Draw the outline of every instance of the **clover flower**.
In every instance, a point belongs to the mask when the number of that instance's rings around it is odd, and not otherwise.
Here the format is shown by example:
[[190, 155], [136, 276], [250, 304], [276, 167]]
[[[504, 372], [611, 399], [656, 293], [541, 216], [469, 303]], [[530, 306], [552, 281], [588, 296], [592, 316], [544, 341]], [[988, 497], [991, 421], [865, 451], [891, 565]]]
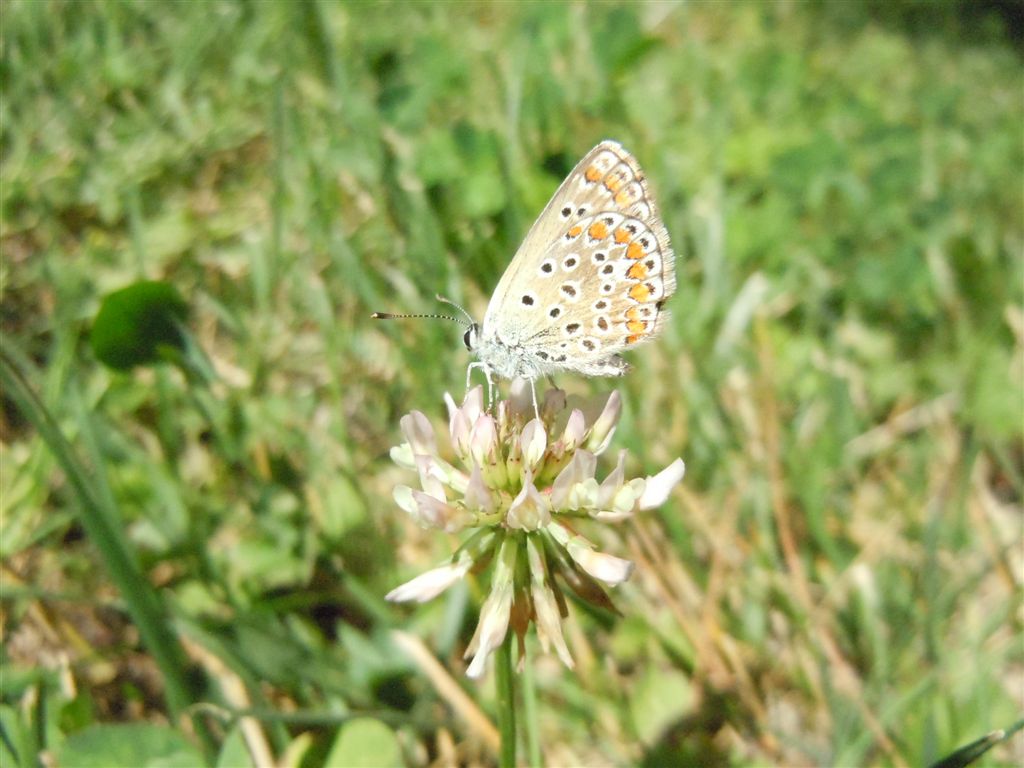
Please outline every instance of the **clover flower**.
[[620, 452], [616, 468], [600, 482], [596, 479], [597, 457], [607, 449], [620, 416], [622, 402], [617, 391], [611, 394], [597, 418], [588, 425], [581, 409], [568, 409], [564, 392], [553, 388], [546, 393], [537, 419], [527, 382], [513, 381], [511, 398], [498, 403], [494, 413], [484, 410], [482, 387], [471, 389], [460, 407], [446, 394], [451, 445], [461, 469], [441, 459], [432, 425], [424, 414], [414, 410], [400, 420], [405, 442], [390, 451], [396, 464], [419, 473], [419, 489], [398, 485], [393, 492], [396, 503], [422, 526], [454, 533], [473, 531], [448, 561], [389, 592], [387, 600], [424, 602], [435, 597], [472, 571], [477, 573], [493, 563], [490, 590], [481, 609], [478, 625], [465, 654], [473, 657], [466, 674], [474, 679], [482, 674], [487, 656], [503, 642], [511, 625], [522, 650], [526, 629], [534, 622], [543, 650], [553, 649], [568, 668], [574, 666], [560, 628], [567, 613], [563, 584], [586, 601], [614, 610], [603, 585], [614, 586], [626, 580], [634, 569], [631, 562], [600, 551], [574, 528], [583, 519], [615, 523], [663, 503], [685, 472], [680, 458], [652, 477], [625, 479], [625, 451]]

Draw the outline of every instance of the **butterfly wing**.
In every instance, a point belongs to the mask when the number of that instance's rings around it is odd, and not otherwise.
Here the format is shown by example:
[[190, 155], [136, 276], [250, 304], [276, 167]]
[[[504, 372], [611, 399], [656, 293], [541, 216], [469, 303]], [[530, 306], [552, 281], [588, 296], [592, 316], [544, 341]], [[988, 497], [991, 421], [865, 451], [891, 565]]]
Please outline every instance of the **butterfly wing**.
[[564, 369], [591, 375], [621, 375], [629, 366], [616, 354], [629, 346], [655, 338], [666, 317], [661, 305], [675, 290], [674, 257], [668, 236], [639, 165], [629, 152], [614, 141], [604, 141], [589, 151], [560, 186], [527, 235], [499, 283], [489, 303], [482, 329], [483, 338], [526, 357], [540, 373]]

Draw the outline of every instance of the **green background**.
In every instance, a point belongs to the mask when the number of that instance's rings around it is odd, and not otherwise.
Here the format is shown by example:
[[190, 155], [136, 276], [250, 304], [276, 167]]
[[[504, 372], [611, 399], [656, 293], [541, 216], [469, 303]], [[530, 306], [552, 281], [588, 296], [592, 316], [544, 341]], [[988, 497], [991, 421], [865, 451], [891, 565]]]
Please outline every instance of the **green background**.
[[[380, 596], [450, 553], [455, 542], [415, 527], [390, 499], [393, 485], [414, 480], [387, 459], [403, 413], [419, 408], [444, 430], [443, 392], [461, 396], [468, 357], [457, 326], [433, 321], [370, 322], [371, 311], [436, 312], [435, 292], [465, 304], [476, 317], [536, 214], [577, 159], [602, 138], [620, 140], [644, 166], [679, 258], [671, 321], [660, 340], [629, 355], [635, 370], [623, 380], [556, 379], [572, 393], [623, 392], [626, 410], [612, 449], [629, 449], [629, 473], [644, 476], [683, 456], [688, 476], [663, 508], [604, 537], [603, 549], [637, 561], [634, 579], [614, 592], [625, 617], [613, 621], [573, 605], [566, 631], [576, 670], [533, 656], [541, 748], [547, 765], [922, 765], [1020, 717], [1024, 702], [1021, 596], [1024, 399], [1024, 86], [1019, 5], [991, 3], [457, 3], [11, 2], [0, 5], [3, 355], [40, 399], [33, 407], [6, 381], [0, 458], [3, 665], [0, 746], [4, 764], [32, 766], [40, 749], [68, 764], [251, 765], [240, 714], [277, 759], [304, 766], [370, 764], [492, 761], [481, 726], [392, 642], [392, 628], [416, 634], [491, 720], [493, 685], [468, 683], [461, 658], [484, 592], [477, 581], [420, 608], [388, 606]], [[170, 281], [189, 305], [188, 331], [214, 373], [157, 365], [117, 373], [96, 362], [88, 336], [103, 296], [141, 279]], [[1020, 734], [983, 757], [981, 765], [1021, 764]], [[136, 753], [104, 754], [105, 731], [117, 723]]]

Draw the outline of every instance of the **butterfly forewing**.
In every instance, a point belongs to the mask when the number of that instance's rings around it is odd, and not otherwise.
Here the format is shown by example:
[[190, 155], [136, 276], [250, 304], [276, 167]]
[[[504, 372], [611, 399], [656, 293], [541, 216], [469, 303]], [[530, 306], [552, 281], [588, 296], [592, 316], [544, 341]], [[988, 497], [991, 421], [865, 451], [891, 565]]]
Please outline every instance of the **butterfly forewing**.
[[664, 319], [662, 304], [675, 290], [674, 259], [667, 234], [637, 161], [619, 144], [606, 140], [590, 151], [566, 178], [525, 238], [494, 292], [481, 329], [484, 339], [527, 358], [534, 368], [551, 371], [562, 369], [579, 371], [588, 375], [620, 375], [628, 366], [614, 353], [654, 337]]

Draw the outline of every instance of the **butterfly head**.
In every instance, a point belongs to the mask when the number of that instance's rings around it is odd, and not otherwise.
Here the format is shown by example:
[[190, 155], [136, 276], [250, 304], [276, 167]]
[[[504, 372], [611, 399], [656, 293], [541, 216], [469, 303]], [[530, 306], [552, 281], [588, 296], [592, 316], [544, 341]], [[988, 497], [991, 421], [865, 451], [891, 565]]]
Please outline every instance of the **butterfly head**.
[[480, 338], [480, 330], [479, 326], [476, 322], [472, 322], [468, 327], [464, 335], [463, 340], [468, 351], [475, 351], [478, 346]]

